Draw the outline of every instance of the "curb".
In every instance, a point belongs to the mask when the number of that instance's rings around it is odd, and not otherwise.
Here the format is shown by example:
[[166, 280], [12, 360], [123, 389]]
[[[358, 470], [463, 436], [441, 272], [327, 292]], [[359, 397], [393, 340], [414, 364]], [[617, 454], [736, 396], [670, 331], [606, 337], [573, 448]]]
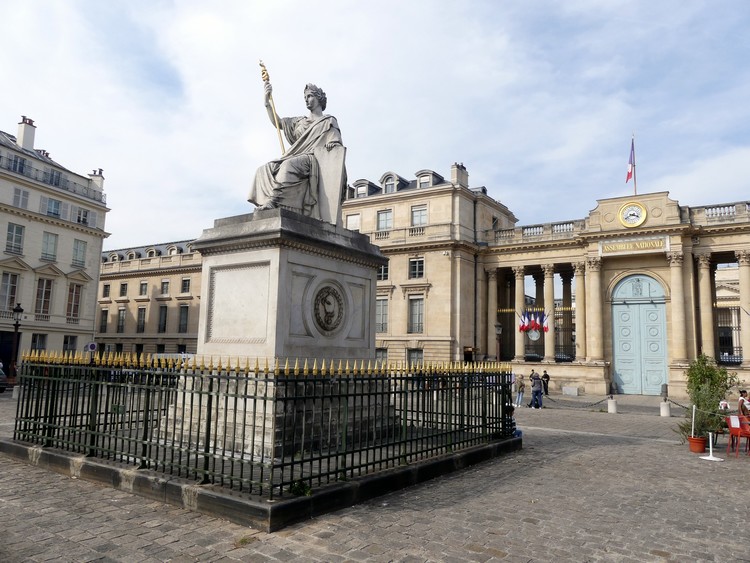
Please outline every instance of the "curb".
[[308, 496], [269, 500], [220, 489], [212, 485], [200, 485], [195, 482], [115, 462], [104, 462], [78, 454], [56, 450], [49, 450], [40, 446], [0, 437], [0, 452], [23, 462], [70, 477], [94, 482], [156, 501], [228, 520], [234, 523], [269, 532], [276, 531], [288, 525], [369, 500], [521, 449], [522, 438], [511, 438], [476, 447], [428, 461], [387, 470], [348, 481], [325, 485]]

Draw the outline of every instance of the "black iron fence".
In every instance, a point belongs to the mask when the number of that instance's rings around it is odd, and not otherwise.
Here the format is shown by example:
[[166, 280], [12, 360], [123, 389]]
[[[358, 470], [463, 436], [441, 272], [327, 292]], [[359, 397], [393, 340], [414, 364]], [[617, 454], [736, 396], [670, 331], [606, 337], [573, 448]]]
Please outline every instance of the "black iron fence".
[[429, 459], [513, 436], [512, 421], [505, 408], [510, 402], [510, 365], [495, 363], [452, 363], [388, 367], [362, 363], [273, 367], [205, 365], [194, 359], [188, 365], [110, 355], [102, 358], [44, 357], [25, 355], [20, 372], [21, 389], [14, 434], [16, 440], [62, 450], [268, 498], [305, 493], [326, 484]]
[[714, 310], [716, 337], [716, 357], [717, 363], [727, 365], [738, 365], [742, 363], [743, 357], [743, 352], [741, 344], [741, 322], [742, 308], [738, 306], [715, 306]]

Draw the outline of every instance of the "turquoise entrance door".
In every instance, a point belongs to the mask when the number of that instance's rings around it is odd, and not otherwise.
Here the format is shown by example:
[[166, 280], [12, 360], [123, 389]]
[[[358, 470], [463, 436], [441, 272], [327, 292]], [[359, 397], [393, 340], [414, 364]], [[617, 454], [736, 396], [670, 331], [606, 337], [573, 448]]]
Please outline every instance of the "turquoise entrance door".
[[619, 393], [630, 394], [658, 395], [661, 391], [661, 385], [667, 382], [667, 356], [665, 310], [665, 294], [661, 285], [651, 277], [643, 275], [632, 275], [620, 281], [613, 292], [612, 307], [613, 331], [613, 381]]

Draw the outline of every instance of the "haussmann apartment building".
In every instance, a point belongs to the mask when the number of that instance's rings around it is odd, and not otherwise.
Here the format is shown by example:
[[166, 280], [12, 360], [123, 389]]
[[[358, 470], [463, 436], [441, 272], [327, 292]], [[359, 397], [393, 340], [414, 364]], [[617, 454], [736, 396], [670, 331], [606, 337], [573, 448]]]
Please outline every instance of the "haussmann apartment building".
[[97, 309], [97, 285], [103, 239], [108, 235], [104, 230], [107, 209], [101, 168], [85, 176], [75, 173], [55, 161], [47, 150], [35, 148], [36, 127], [32, 119], [22, 116], [16, 135], [0, 131], [0, 226], [5, 238], [0, 264], [0, 358], [12, 377], [12, 360], [24, 350], [82, 351], [94, 341], [94, 322]]

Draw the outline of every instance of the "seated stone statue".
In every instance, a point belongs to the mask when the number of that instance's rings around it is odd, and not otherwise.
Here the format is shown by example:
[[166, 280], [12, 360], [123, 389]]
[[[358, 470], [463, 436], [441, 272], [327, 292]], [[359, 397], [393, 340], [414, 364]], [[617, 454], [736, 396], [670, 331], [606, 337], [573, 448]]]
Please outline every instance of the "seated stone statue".
[[340, 225], [340, 203], [343, 198], [346, 179], [344, 163], [345, 151], [336, 119], [332, 116], [323, 114], [328, 100], [323, 90], [310, 83], [303, 89], [306, 105], [310, 112], [309, 116], [280, 118], [275, 113], [270, 101], [272, 90], [270, 82], [265, 83], [265, 103], [272, 125], [278, 123], [290, 145], [283, 156], [260, 167], [257, 171], [247, 200], [262, 210], [282, 207], [297, 211], [303, 215]]

